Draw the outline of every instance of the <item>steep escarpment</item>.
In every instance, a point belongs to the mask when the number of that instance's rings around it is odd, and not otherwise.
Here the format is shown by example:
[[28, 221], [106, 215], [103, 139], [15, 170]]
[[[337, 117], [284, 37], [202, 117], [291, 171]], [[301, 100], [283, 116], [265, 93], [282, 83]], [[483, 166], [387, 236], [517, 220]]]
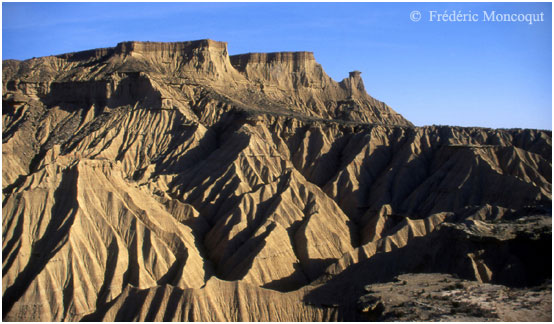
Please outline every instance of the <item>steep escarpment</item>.
[[291, 53], [247, 54], [228, 57], [227, 43], [208, 40], [172, 43], [140, 42], [123, 42], [114, 47], [33, 59], [21, 62], [13, 61], [6, 62], [3, 72], [3, 92], [19, 89], [36, 94], [45, 94], [53, 83], [83, 81], [109, 81], [115, 73], [122, 75], [145, 72], [149, 78], [163, 83], [168, 91], [175, 90], [186, 97], [172, 96], [163, 97], [171, 101], [184, 102], [194, 100], [194, 90], [198, 85], [248, 110], [271, 112], [275, 114], [293, 114], [300, 117], [334, 119], [356, 122], [389, 124], [411, 126], [409, 122], [386, 105], [374, 99], [351, 83], [362, 83], [358, 73], [339, 83], [332, 80], [315, 60], [312, 53], [302, 52]]
[[293, 104], [298, 113], [331, 119], [369, 123], [410, 126], [411, 124], [385, 104], [369, 96], [366, 92], [359, 71], [350, 72], [349, 77], [338, 83], [327, 76], [320, 64], [316, 62], [312, 52], [278, 52], [276, 53], [252, 53], [230, 56], [231, 64], [249, 80], [259, 86], [259, 91], [269, 98], [271, 102], [270, 106], [276, 103], [284, 106]]
[[368, 96], [358, 70], [341, 82], [332, 81], [308, 51], [228, 56], [226, 43], [205, 40], [179, 43], [123, 42], [114, 47], [21, 61], [3, 62], [3, 143], [2, 147], [3, 229], [3, 319], [15, 321], [113, 320], [287, 321], [354, 320], [367, 319], [368, 314], [356, 306], [366, 284], [389, 281], [404, 272], [450, 273], [468, 280], [524, 289], [550, 280], [551, 266], [552, 136], [550, 131], [446, 127], [415, 127], [383, 103]]
[[276, 92], [280, 89], [319, 88], [325, 87], [332, 83], [332, 80], [326, 76], [322, 68], [316, 61], [313, 52], [278, 52], [274, 53], [253, 53], [230, 56], [231, 64], [240, 72], [245, 75], [248, 79], [259, 84], [260, 88], [265, 93], [270, 92]]

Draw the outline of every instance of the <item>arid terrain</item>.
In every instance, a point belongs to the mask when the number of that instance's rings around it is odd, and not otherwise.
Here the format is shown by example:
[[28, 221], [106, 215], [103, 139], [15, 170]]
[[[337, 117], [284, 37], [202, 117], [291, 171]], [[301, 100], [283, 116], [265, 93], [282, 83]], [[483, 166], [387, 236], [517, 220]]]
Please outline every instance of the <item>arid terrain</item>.
[[383, 321], [552, 321], [552, 132], [543, 130], [469, 128], [449, 126], [416, 127], [384, 103], [372, 98], [366, 91], [360, 72], [354, 70], [341, 82], [332, 81], [310, 52], [255, 53], [229, 56], [225, 42], [204, 40], [178, 43], [123, 42], [114, 47], [18, 61], [4, 59], [2, 71], [2, 304], [4, 321]]

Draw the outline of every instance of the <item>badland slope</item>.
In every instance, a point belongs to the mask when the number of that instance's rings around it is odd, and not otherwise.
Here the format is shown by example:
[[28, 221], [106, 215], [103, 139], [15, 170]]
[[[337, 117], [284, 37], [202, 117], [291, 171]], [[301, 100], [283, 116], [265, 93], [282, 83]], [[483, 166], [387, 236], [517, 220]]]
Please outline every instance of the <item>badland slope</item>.
[[[513, 129], [507, 130], [438, 126], [416, 127], [385, 104], [368, 95], [359, 72], [355, 71], [339, 83], [330, 79], [310, 52], [257, 53], [229, 56], [226, 43], [204, 40], [178, 43], [124, 42], [115, 47], [18, 61], [2, 61], [2, 187], [3, 319], [9, 321], [147, 320], [270, 321], [364, 320], [390, 317], [393, 304], [374, 312], [363, 306], [364, 285], [395, 281], [403, 273], [446, 273], [474, 282], [525, 290], [551, 279], [552, 135], [550, 131]], [[493, 311], [486, 318], [507, 320]], [[525, 301], [536, 295], [521, 293]]]

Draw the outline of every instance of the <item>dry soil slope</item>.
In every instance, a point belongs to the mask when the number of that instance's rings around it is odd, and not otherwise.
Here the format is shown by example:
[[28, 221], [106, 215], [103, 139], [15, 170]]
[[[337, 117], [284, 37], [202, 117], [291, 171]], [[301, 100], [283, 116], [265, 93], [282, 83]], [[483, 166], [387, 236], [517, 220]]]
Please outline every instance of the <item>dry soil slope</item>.
[[[7, 320], [77, 320], [91, 313], [102, 319], [177, 319], [222, 320], [234, 319], [303, 320], [333, 319], [336, 314], [325, 306], [310, 307], [302, 301], [312, 281], [333, 276], [378, 252], [389, 252], [408, 245], [412, 239], [426, 236], [449, 217], [459, 221], [469, 218], [489, 220], [546, 212], [551, 205], [551, 132], [532, 130], [501, 130], [449, 127], [414, 127], [390, 108], [367, 95], [358, 72], [339, 83], [329, 79], [310, 53], [247, 54], [229, 57], [225, 43], [207, 40], [181, 43], [120, 43], [116, 47], [22, 61], [3, 62], [3, 318]], [[165, 315], [176, 303], [190, 308], [174, 315]], [[221, 291], [234, 291], [234, 299], [220, 303]], [[204, 311], [220, 304], [218, 313]], [[241, 288], [251, 291], [252, 297], [244, 297]], [[235, 305], [250, 305], [237, 312]]]

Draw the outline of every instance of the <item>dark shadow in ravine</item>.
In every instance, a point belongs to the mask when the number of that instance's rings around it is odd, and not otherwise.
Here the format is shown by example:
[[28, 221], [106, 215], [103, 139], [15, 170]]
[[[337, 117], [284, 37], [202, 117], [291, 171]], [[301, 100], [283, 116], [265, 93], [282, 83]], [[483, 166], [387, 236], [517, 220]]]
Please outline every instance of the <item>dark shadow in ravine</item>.
[[307, 279], [299, 263], [293, 264], [294, 272], [290, 275], [286, 277], [279, 279], [274, 280], [262, 286], [264, 288], [274, 290], [281, 292], [287, 292], [296, 290], [300, 288], [308, 283]]
[[[20, 215], [16, 217], [17, 219], [17, 223], [11, 234], [12, 235], [11, 239], [6, 242], [5, 237], [3, 237], [3, 241], [5, 244], [2, 250], [2, 258], [4, 261], [2, 272], [3, 277], [11, 267], [13, 263], [17, 258], [22, 243], [21, 240], [21, 236], [23, 232], [24, 221], [25, 219], [24, 215]], [[19, 205], [21, 201], [21, 195], [19, 192], [15, 197], [11, 198], [17, 200]], [[3, 225], [5, 230], [11, 227], [11, 223]], [[24, 209], [22, 213], [26, 212]]]
[[148, 312], [145, 317], [144, 320], [146, 322], [153, 322], [155, 319], [157, 314], [159, 313], [165, 292], [166, 287], [168, 286], [160, 286], [162, 287], [157, 287], [154, 296], [151, 301], [150, 305], [148, 305]]
[[365, 256], [361, 252], [359, 257], [361, 261], [350, 266], [328, 280], [305, 296], [304, 302], [319, 306], [338, 305], [340, 320], [349, 321], [363, 320], [356, 309], [357, 299], [364, 294], [364, 286], [369, 284], [394, 281], [396, 276], [406, 273], [447, 273], [466, 280], [476, 280], [474, 269], [468, 254], [477, 255], [486, 264], [493, 274], [492, 283], [514, 287], [533, 286], [538, 285], [551, 278], [551, 233], [546, 230], [537, 237], [532, 238], [521, 235], [514, 239], [499, 241], [487, 239], [479, 240], [466, 238], [463, 233], [451, 228], [442, 228], [426, 236], [412, 238], [407, 246], [384, 253], [378, 253], [369, 259], [363, 260]]
[[164, 311], [164, 315], [163, 320], [164, 322], [171, 321], [175, 320], [175, 314], [178, 308], [183, 305], [183, 298], [185, 295], [185, 291], [175, 287], [171, 287], [172, 291], [168, 299], [167, 305]]
[[140, 314], [137, 311], [141, 309], [143, 306], [150, 291], [149, 289], [142, 290], [134, 289], [134, 291], [128, 294], [125, 299], [121, 307], [115, 316], [114, 321], [118, 322], [123, 321], [139, 321], [138, 315]]
[[104, 273], [104, 281], [99, 291], [97, 297], [98, 295], [96, 306], [98, 308], [101, 306], [106, 304], [108, 297], [110, 287], [112, 283], [117, 265], [117, 261], [119, 254], [119, 249], [116, 238], [113, 238], [107, 249], [108, 255], [106, 261], [106, 269]]
[[[282, 200], [281, 195], [287, 188], [287, 184], [290, 180], [290, 171], [282, 175], [277, 186], [277, 192], [270, 198], [262, 202], [258, 203], [255, 214], [248, 222], [248, 226], [231, 238], [229, 238], [228, 232], [236, 225], [241, 222], [241, 215], [236, 213], [230, 215], [231, 219], [219, 219], [218, 222], [226, 224], [225, 229], [227, 231], [225, 239], [227, 242], [226, 249], [222, 255], [224, 259], [227, 259], [251, 239], [259, 228], [268, 220], [268, 216], [272, 213]], [[236, 204], [232, 205], [225, 203], [225, 206], [233, 206], [235, 209], [240, 202], [241, 201], [237, 199]], [[229, 195], [223, 195], [224, 197], [231, 196], [233, 192], [229, 192]], [[227, 208], [221, 208], [227, 211], [233, 209]], [[220, 273], [225, 273], [221, 271], [217, 271]]]
[[252, 265], [260, 252], [266, 244], [266, 239], [275, 228], [277, 224], [271, 223], [266, 227], [265, 232], [255, 238], [251, 238], [243, 245], [224, 263], [218, 268], [221, 272], [218, 277], [228, 281], [240, 280], [245, 276], [252, 267]]
[[[209, 129], [205, 134], [196, 147], [186, 151], [182, 156], [175, 160], [169, 161], [165, 161], [157, 165], [154, 175], [169, 174], [179, 174], [169, 186], [184, 189], [181, 187], [192, 188], [198, 186], [207, 178], [216, 179], [223, 174], [230, 163], [236, 159], [238, 155], [249, 144], [249, 135], [235, 132], [244, 124], [245, 120], [238, 115], [234, 116], [232, 112], [227, 112], [218, 123]], [[189, 127], [172, 137], [169, 147], [175, 147], [194, 134], [194, 129]], [[232, 139], [233, 145], [225, 146], [223, 144]]]

